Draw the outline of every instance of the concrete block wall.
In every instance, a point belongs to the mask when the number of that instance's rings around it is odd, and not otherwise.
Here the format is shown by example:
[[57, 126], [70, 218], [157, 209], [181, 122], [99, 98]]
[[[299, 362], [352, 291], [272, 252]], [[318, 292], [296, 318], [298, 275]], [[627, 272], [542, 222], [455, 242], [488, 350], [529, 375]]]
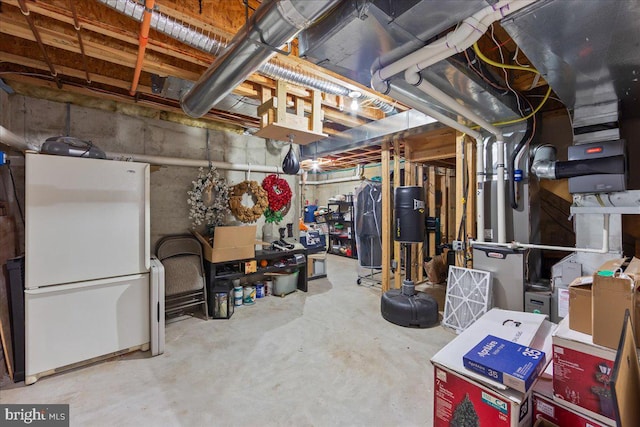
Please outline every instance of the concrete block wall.
[[[188, 126], [155, 118], [127, 115], [117, 112], [72, 105], [70, 109], [70, 136], [90, 141], [106, 152], [152, 155], [190, 159], [206, 160], [206, 129]], [[162, 166], [151, 174], [151, 241], [152, 249], [161, 237], [169, 234], [188, 233], [192, 225], [188, 216], [187, 193], [198, 174], [198, 167]], [[25, 139], [29, 143], [39, 147], [48, 137], [66, 134], [67, 104], [28, 97], [16, 94], [10, 95], [3, 94], [0, 100], [1, 106], [0, 125]], [[264, 139], [242, 134], [232, 130], [210, 129], [210, 160], [255, 165], [280, 166], [288, 146], [281, 149], [267, 148]], [[291, 207], [281, 226], [287, 223], [297, 223], [300, 212], [298, 176], [281, 175], [289, 184], [293, 193]], [[267, 173], [220, 170], [220, 174], [226, 178], [229, 185], [236, 184], [248, 178], [261, 182]], [[258, 231], [256, 238], [261, 239], [264, 216], [257, 221]], [[24, 206], [24, 182], [18, 185], [22, 206]], [[229, 216], [227, 225], [240, 225], [233, 216]], [[23, 180], [23, 170], [13, 170], [19, 180]], [[244, 203], [249, 206], [253, 203], [245, 196]], [[20, 157], [17, 152], [13, 156]]]
[[[315, 204], [316, 199], [319, 206], [326, 206], [329, 198], [341, 194], [345, 195], [351, 193], [355, 195], [355, 189], [360, 186], [360, 181], [355, 180], [344, 182], [305, 186], [303, 193], [303, 201], [308, 200], [310, 204]], [[349, 168], [349, 170], [330, 172], [315, 175], [309, 175], [309, 180], [316, 180], [321, 181], [354, 176], [355, 170]], [[381, 176], [381, 166], [378, 164], [369, 166], [365, 166], [364, 171], [365, 178], [370, 179], [377, 176]]]

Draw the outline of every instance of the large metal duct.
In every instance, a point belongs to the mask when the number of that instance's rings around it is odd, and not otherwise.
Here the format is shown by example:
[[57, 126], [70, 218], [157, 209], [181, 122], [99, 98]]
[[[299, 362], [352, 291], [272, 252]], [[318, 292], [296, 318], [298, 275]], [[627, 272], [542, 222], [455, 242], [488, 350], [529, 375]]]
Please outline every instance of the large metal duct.
[[[189, 26], [162, 13], [157, 10], [152, 10], [151, 28], [176, 40], [210, 54], [216, 56], [229, 44], [221, 37], [203, 32]], [[351, 92], [349, 88], [293, 69], [281, 63], [270, 61], [260, 66], [258, 72], [268, 77], [278, 80], [283, 80], [293, 84], [318, 90], [322, 92], [346, 97]], [[145, 6], [133, 0], [96, 0], [117, 11], [138, 21], [142, 20]], [[363, 95], [359, 99], [370, 102], [373, 107], [379, 109], [387, 114], [396, 113], [395, 106], [378, 99]]]
[[220, 101], [277, 52], [275, 50], [289, 41], [339, 2], [339, 0], [306, 1], [300, 0], [281, 0], [265, 2], [258, 8], [247, 23], [234, 37], [228, 46], [181, 100], [182, 109], [191, 117], [200, 117], [208, 112], [216, 103]]

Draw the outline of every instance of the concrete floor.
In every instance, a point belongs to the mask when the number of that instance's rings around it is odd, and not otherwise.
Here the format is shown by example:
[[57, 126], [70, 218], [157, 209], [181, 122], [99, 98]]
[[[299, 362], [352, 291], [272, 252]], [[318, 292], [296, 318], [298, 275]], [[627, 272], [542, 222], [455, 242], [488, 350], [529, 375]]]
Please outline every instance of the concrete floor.
[[269, 297], [257, 301], [255, 305], [240, 307], [230, 320], [204, 320], [192, 318], [168, 324], [166, 332], [166, 349], [164, 355], [153, 358], [139, 352], [40, 380], [32, 386], [4, 384], [0, 396], [0, 403], [70, 403], [71, 425], [112, 426], [164, 426], [181, 425], [250, 426], [254, 425], [317, 426], [347, 425], [392, 426], [432, 425], [433, 395], [433, 372], [429, 358], [453, 338], [454, 334], [439, 326], [429, 329], [411, 329], [395, 326], [382, 319], [379, 312], [380, 288], [356, 286], [356, 260], [328, 255], [328, 279], [311, 280], [308, 293], [297, 292], [283, 298]]

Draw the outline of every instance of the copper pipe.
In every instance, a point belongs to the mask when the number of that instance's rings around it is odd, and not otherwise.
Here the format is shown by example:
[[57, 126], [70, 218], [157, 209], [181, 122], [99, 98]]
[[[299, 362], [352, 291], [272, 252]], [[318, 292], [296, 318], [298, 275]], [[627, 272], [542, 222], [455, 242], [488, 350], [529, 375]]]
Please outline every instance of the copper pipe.
[[30, 12], [24, 0], [18, 0], [21, 12], [25, 17], [25, 18], [28, 23], [36, 41], [38, 44], [43, 55], [44, 59], [50, 70], [50, 72], [55, 81], [58, 88], [62, 90], [62, 84], [59, 79], [56, 71], [46, 51], [38, 30], [37, 29], [30, 14]]
[[145, 52], [148, 39], [149, 31], [155, 0], [145, 0], [145, 8], [144, 17], [141, 26], [139, 38], [139, 47], [136, 65], [135, 68], [134, 75], [130, 91], [131, 96], [135, 95], [141, 72]]
[[79, 22], [77, 11], [75, 5], [75, 0], [70, 0], [70, 7], [73, 15], [74, 23], [74, 29], [75, 29], [79, 45], [82, 56], [84, 69], [86, 74], [86, 80], [90, 85], [91, 81], [88, 69], [88, 64], [80, 31], [81, 29]]

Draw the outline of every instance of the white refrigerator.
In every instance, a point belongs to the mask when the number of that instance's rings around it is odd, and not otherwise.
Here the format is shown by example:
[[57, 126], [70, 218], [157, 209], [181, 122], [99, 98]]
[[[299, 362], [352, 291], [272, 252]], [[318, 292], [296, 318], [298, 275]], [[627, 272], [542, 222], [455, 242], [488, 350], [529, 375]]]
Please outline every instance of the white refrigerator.
[[153, 341], [154, 350], [158, 354], [159, 325], [165, 316], [160, 311], [160, 299], [164, 299], [163, 290], [157, 289], [161, 280], [156, 273], [150, 275], [149, 220], [149, 164], [27, 153], [26, 158], [25, 183], [26, 212], [25, 241], [25, 350], [26, 384], [31, 384], [40, 377], [102, 358], [138, 349], [147, 350]]

